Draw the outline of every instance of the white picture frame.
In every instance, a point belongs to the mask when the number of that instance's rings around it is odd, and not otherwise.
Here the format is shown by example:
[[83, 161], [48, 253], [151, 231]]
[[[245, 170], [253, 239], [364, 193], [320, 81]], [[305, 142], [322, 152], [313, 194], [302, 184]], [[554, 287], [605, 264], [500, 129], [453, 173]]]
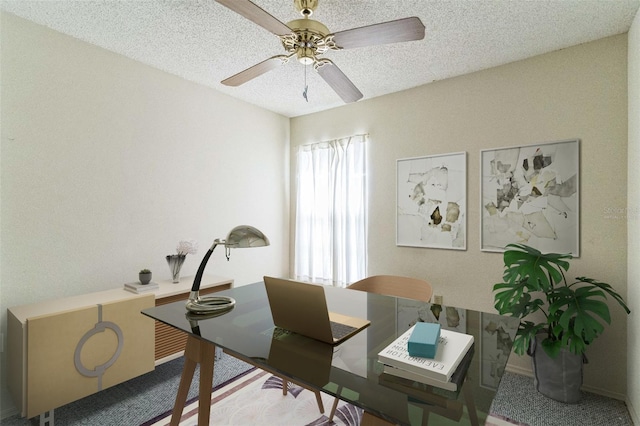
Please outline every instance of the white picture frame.
[[480, 157], [481, 190], [480, 199], [480, 239], [482, 251], [504, 252], [506, 245], [516, 243], [525, 244], [546, 253], [569, 253], [579, 258], [580, 203], [579, 196], [580, 175], [579, 171], [580, 145], [578, 139], [555, 142], [482, 150]]
[[457, 153], [443, 154], [401, 159], [397, 160], [397, 186], [396, 245], [401, 246], [461, 250], [466, 250], [467, 217], [466, 188], [466, 151]]

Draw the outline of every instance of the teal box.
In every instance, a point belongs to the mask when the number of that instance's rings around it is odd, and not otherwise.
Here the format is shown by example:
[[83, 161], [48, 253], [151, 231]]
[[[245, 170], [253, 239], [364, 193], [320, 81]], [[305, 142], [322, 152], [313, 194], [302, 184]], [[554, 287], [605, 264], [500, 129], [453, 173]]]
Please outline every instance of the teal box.
[[417, 322], [408, 340], [407, 348], [410, 356], [415, 357], [434, 358], [437, 350], [440, 334], [441, 326], [437, 323], [433, 323]]

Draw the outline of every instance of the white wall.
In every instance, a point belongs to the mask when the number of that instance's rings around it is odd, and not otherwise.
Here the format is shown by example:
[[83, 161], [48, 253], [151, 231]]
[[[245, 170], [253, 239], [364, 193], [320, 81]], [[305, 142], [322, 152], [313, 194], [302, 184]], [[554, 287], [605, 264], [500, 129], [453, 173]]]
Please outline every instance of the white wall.
[[632, 312], [629, 318], [629, 324], [627, 336], [628, 343], [627, 404], [634, 420], [635, 424], [640, 424], [640, 265], [637, 261], [640, 257], [640, 193], [638, 189], [640, 182], [640, 129], [640, 15], [637, 14], [628, 36], [628, 103], [629, 130], [628, 139], [629, 149], [628, 172], [628, 260], [628, 301]]
[[[264, 249], [234, 251], [228, 263], [221, 252], [214, 253], [206, 272], [232, 277], [240, 285], [261, 280], [263, 274], [286, 275], [288, 270], [288, 183], [289, 119], [236, 100], [217, 92], [7, 14], [2, 13], [2, 71], [1, 196], [0, 319], [5, 324], [7, 307], [122, 286], [124, 282], [136, 280], [139, 268], [150, 267], [156, 280], [171, 278], [164, 256], [174, 253], [179, 239], [196, 239], [200, 245], [199, 253], [186, 259], [182, 275], [192, 275], [215, 237], [224, 237], [232, 227], [242, 224], [254, 225], [266, 233], [273, 245]], [[2, 414], [12, 407], [2, 374]]]
[[[291, 146], [366, 132], [370, 134], [370, 175], [369, 274], [399, 274], [427, 279], [444, 298], [444, 302], [480, 310], [493, 311], [492, 285], [502, 279], [502, 255], [495, 253], [481, 252], [479, 248], [479, 155], [481, 149], [530, 144], [576, 138], [581, 138], [581, 256], [572, 263], [571, 276], [583, 275], [609, 282], [623, 295], [627, 294], [626, 220], [606, 217], [605, 208], [625, 209], [627, 193], [627, 35], [621, 35], [464, 76], [434, 83], [406, 91], [291, 120]], [[468, 152], [468, 220], [467, 251], [395, 247], [396, 202], [396, 159], [461, 151]], [[588, 351], [590, 362], [585, 371], [586, 388], [624, 399], [626, 391], [626, 317], [618, 306], [612, 306], [612, 324]], [[511, 367], [530, 372], [530, 358], [511, 356]]]

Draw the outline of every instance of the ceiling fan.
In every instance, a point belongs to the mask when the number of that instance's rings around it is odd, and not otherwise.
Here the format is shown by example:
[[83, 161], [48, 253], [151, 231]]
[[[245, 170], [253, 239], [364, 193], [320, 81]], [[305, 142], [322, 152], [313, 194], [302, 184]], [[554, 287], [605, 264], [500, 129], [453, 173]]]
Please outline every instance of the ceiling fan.
[[424, 39], [425, 27], [418, 17], [412, 17], [331, 33], [323, 23], [309, 18], [317, 6], [319, 0], [294, 0], [294, 4], [303, 17], [284, 24], [280, 21], [249, 0], [216, 0], [217, 2], [267, 30], [279, 37], [286, 53], [269, 58], [222, 81], [226, 86], [239, 86], [265, 73], [285, 64], [294, 56], [304, 65], [312, 65], [319, 74], [342, 99], [346, 103], [355, 102], [363, 97], [362, 93], [330, 59], [319, 57], [329, 50], [338, 50]]

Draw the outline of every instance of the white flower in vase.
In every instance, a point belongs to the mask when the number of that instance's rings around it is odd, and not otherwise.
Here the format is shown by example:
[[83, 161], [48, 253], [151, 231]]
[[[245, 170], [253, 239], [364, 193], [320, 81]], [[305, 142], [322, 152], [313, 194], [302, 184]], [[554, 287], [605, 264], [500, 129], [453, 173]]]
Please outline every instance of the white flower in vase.
[[193, 240], [183, 240], [178, 243], [178, 244], [176, 249], [178, 254], [184, 254], [182, 255], [191, 254], [196, 254], [198, 250], [198, 245], [197, 241]]

